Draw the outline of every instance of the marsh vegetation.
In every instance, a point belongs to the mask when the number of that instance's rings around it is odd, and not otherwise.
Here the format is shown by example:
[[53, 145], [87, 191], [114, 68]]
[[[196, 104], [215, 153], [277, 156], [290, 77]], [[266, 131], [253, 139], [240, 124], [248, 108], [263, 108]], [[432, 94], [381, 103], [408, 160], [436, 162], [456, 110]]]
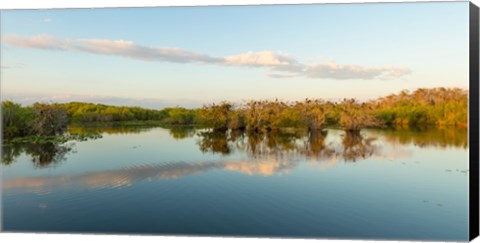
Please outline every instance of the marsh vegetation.
[[137, 107], [110, 106], [99, 104], [72, 102], [64, 104], [44, 104], [36, 103], [31, 106], [24, 106], [8, 101], [2, 102], [2, 114], [3, 138], [8, 141], [17, 137], [48, 136], [60, 136], [66, 133], [68, 124], [88, 124], [93, 126], [101, 124], [113, 125], [146, 126], [191, 126], [209, 128], [215, 131], [242, 130], [259, 133], [291, 128], [299, 128], [309, 130], [321, 130], [327, 127], [338, 127], [351, 133], [357, 133], [364, 128], [379, 128], [389, 126], [454, 126], [467, 127], [468, 103], [467, 91], [457, 88], [433, 88], [431, 89], [418, 89], [412, 92], [406, 91], [369, 101], [363, 102], [353, 99], [345, 99], [335, 102], [318, 99], [289, 102], [278, 100], [254, 100], [241, 104], [235, 104], [225, 101], [218, 104], [213, 103], [196, 109], [188, 109], [180, 107], [173, 107], [156, 110]]

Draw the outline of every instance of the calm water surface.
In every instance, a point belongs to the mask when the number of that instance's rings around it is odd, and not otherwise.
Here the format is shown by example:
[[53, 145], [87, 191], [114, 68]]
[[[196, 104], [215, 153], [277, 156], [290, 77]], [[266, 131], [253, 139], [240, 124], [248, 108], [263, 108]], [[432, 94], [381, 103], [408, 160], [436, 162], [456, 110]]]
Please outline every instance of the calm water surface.
[[124, 127], [88, 129], [76, 126], [71, 132], [98, 132], [104, 134], [102, 139], [56, 145], [50, 144], [3, 147], [2, 162], [2, 184], [3, 230], [8, 231], [142, 233], [153, 234], [226, 235], [393, 239], [468, 240], [468, 160], [467, 129], [402, 129], [362, 130], [361, 134], [350, 134], [332, 128], [321, 132], [284, 131], [263, 135], [234, 132], [216, 133], [204, 130]]

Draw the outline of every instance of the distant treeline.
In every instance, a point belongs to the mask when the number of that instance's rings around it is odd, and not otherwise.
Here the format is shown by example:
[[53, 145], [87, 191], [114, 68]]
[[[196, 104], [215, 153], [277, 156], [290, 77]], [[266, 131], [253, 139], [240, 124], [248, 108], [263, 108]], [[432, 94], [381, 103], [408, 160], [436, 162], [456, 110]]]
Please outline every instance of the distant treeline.
[[68, 123], [98, 123], [115, 122], [140, 123], [148, 121], [164, 125], [193, 125], [211, 128], [215, 130], [244, 129], [251, 131], [266, 131], [284, 128], [304, 128], [312, 130], [321, 129], [326, 126], [337, 126], [348, 131], [358, 131], [365, 127], [380, 127], [388, 125], [438, 125], [467, 126], [468, 106], [468, 94], [466, 90], [455, 88], [435, 88], [429, 89], [421, 88], [413, 92], [405, 91], [366, 102], [362, 102], [352, 99], [345, 99], [339, 102], [332, 102], [319, 99], [293, 102], [286, 102], [278, 100], [255, 100], [242, 104], [235, 104], [227, 102], [212, 104], [196, 109], [188, 109], [180, 107], [166, 108], [159, 110], [147, 109], [138, 107], [110, 106], [98, 104], [75, 102], [63, 104], [35, 104], [31, 106], [24, 107], [9, 101], [2, 102], [2, 120], [4, 138], [19, 136], [60, 134], [64, 132]]

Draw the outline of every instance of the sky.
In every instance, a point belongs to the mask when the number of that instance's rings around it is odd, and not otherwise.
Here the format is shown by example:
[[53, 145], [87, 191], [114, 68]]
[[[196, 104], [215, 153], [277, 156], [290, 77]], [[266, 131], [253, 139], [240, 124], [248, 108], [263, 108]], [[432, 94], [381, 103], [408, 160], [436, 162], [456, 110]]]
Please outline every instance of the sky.
[[1, 91], [3, 100], [8, 99], [21, 103], [82, 101], [115, 105], [132, 105], [153, 108], [172, 106], [199, 107], [204, 104], [223, 101], [241, 102], [252, 99], [278, 99], [292, 101], [308, 98], [339, 99], [344, 98], [371, 99], [408, 89], [439, 87], [457, 87], [468, 89], [468, 2], [433, 2], [429, 3], [330, 4], [255, 6], [130, 8], [39, 10], [6, 10], [1, 12]]

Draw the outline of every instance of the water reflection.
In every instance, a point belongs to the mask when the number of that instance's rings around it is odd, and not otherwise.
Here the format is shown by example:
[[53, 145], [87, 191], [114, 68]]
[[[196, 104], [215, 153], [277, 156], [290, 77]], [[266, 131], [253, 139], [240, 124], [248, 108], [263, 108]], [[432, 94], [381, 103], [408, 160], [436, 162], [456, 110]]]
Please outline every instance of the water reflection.
[[35, 168], [44, 168], [52, 166], [66, 160], [66, 155], [73, 152], [74, 145], [73, 143], [61, 144], [54, 143], [48, 142], [50, 143], [38, 144], [17, 144], [5, 146], [2, 146], [2, 164], [8, 165], [14, 162], [18, 156], [19, 156], [23, 153], [27, 154], [31, 159]]
[[241, 161], [226, 163], [223, 169], [230, 171], [234, 171], [238, 172], [252, 176], [254, 175], [269, 176], [288, 173], [295, 167], [299, 164], [299, 160], [278, 160], [270, 159], [272, 160], [254, 161]]
[[[15, 231], [22, 231], [111, 232], [185, 233], [200, 232], [222, 234], [255, 234], [260, 231], [278, 235], [291, 234], [305, 235], [307, 231], [321, 235], [334, 234], [341, 235], [347, 230], [352, 236], [377, 235], [379, 231], [391, 236], [400, 231], [423, 237], [437, 236], [440, 231], [453, 236], [464, 234], [469, 217], [464, 209], [468, 204], [468, 191], [463, 190], [468, 183], [468, 154], [462, 138], [466, 133], [450, 134], [446, 131], [426, 130], [417, 131], [364, 129], [361, 133], [351, 134], [334, 128], [321, 131], [289, 130], [264, 133], [250, 133], [238, 131], [218, 133], [206, 130], [156, 128], [140, 133], [107, 135], [97, 141], [75, 142], [76, 155], [51, 145], [42, 147], [4, 147], [3, 163], [12, 163], [15, 157], [19, 157], [13, 165], [5, 166], [2, 182], [6, 228]], [[55, 165], [65, 160], [61, 165], [50, 169], [36, 169], [48, 164]], [[125, 149], [134, 146], [139, 149]], [[225, 219], [231, 219], [226, 226]]]
[[190, 127], [174, 127], [169, 129], [169, 134], [176, 140], [189, 138], [194, 136], [195, 134], [195, 129]]
[[67, 132], [71, 134], [100, 134], [104, 133], [105, 134], [136, 134], [151, 130], [152, 129], [156, 127], [152, 126], [120, 126], [122, 125], [116, 126], [89, 126], [75, 125], [71, 125], [70, 127], [69, 125]]
[[[279, 131], [264, 133], [250, 133], [239, 131], [216, 132], [207, 130], [182, 129], [179, 128], [168, 130], [173, 139], [195, 139], [198, 148], [201, 152], [222, 155], [220, 159], [208, 161], [149, 164], [134, 165], [127, 168], [50, 177], [36, 177], [16, 178], [4, 181], [3, 190], [21, 189], [35, 192], [52, 190], [56, 187], [109, 188], [128, 186], [136, 181], [147, 180], [170, 180], [214, 170], [222, 170], [241, 173], [252, 176], [270, 176], [289, 173], [301, 164], [306, 162], [325, 168], [335, 166], [339, 161], [352, 162], [359, 162], [372, 157], [381, 160], [393, 160], [412, 156], [411, 151], [407, 150], [402, 146], [390, 146], [398, 143], [423, 147], [428, 146], [442, 147], [451, 146], [462, 147], [467, 146], [463, 143], [466, 133], [452, 134], [443, 130], [407, 131], [399, 129], [393, 130], [367, 130], [360, 133], [345, 132], [337, 130], [312, 131], [296, 130]], [[51, 143], [39, 145], [19, 145], [3, 147], [2, 163], [10, 164], [19, 156], [24, 153], [31, 157], [34, 167], [39, 168], [47, 167], [65, 160], [68, 153], [72, 152], [73, 144], [60, 145]], [[455, 137], [454, 141], [448, 139]]]
[[[179, 139], [186, 139], [199, 135], [204, 141], [198, 142], [203, 151], [210, 152], [218, 152], [224, 154], [228, 154], [231, 149], [230, 145], [237, 145], [237, 140], [243, 141], [247, 137], [248, 147], [252, 156], [260, 153], [263, 148], [257, 146], [264, 145], [268, 148], [275, 149], [289, 150], [296, 149], [295, 141], [301, 138], [311, 139], [307, 147], [312, 145], [311, 152], [317, 154], [324, 149], [323, 141], [328, 134], [327, 130], [309, 132], [305, 130], [295, 129], [280, 131], [274, 131], [267, 133], [249, 133], [242, 131], [215, 132], [207, 130], [197, 130], [192, 127], [173, 127], [168, 129], [172, 138]], [[387, 143], [407, 145], [411, 144], [421, 147], [435, 147], [444, 148], [449, 147], [468, 148], [468, 129], [464, 128], [448, 127], [389, 127], [382, 129], [374, 129], [368, 130], [368, 134], [376, 137], [380, 136], [385, 139]], [[68, 132], [74, 134], [137, 134], [151, 130], [155, 128], [154, 126], [84, 126], [77, 125], [68, 127]], [[348, 135], [346, 144], [357, 143], [359, 139], [358, 135]], [[264, 140], [266, 144], [261, 144]]]
[[293, 132], [289, 131], [284, 132], [276, 131], [272, 131], [267, 133], [263, 133], [238, 131], [221, 131], [200, 131], [196, 134], [199, 139], [197, 143], [201, 151], [205, 153], [217, 153], [227, 155], [236, 150], [247, 153], [252, 158], [260, 158], [265, 156], [296, 151], [298, 148], [297, 142], [306, 135], [305, 131], [298, 130]]
[[360, 159], [365, 159], [375, 154], [378, 147], [371, 143], [376, 139], [372, 137], [365, 137], [358, 133], [347, 132], [343, 137], [341, 144], [325, 144], [328, 131], [322, 131], [289, 130], [285, 131], [273, 131], [266, 133], [250, 133], [238, 131], [230, 132], [203, 131], [198, 133], [199, 140], [198, 143], [200, 151], [207, 153], [218, 153], [224, 155], [228, 155], [236, 150], [242, 153], [248, 154], [250, 159], [286, 159], [290, 160], [306, 158], [309, 159], [330, 159], [339, 157], [347, 161], [356, 161]]
[[31, 192], [40, 193], [48, 192], [60, 187], [72, 189], [77, 188], [88, 188], [92, 189], [109, 188], [116, 188], [130, 185], [135, 182], [145, 180], [170, 180], [192, 175], [216, 169], [222, 169], [230, 171], [236, 171], [250, 175], [258, 174], [266, 176], [289, 171], [294, 165], [293, 163], [274, 161], [252, 161], [248, 162], [240, 161], [218, 162], [204, 162], [192, 163], [182, 162], [155, 164], [149, 164], [137, 165], [117, 170], [88, 172], [79, 174], [75, 174], [60, 176], [47, 176], [16, 178], [4, 181], [3, 186], [3, 190], [23, 190]]
[[384, 130], [372, 131], [374, 133], [384, 136], [387, 142], [405, 145], [413, 144], [418, 147], [427, 148], [429, 147], [442, 148], [454, 147], [459, 148], [468, 148], [468, 129], [464, 128], [446, 127], [434, 128], [436, 127], [392, 127]]
[[341, 155], [344, 159], [346, 161], [356, 162], [359, 159], [365, 159], [372, 156], [376, 152], [377, 147], [371, 143], [377, 138], [371, 137], [364, 138], [360, 132], [349, 131], [344, 134], [342, 142], [343, 148]]
[[[287, 153], [291, 152], [300, 153], [307, 157], [327, 156], [331, 156], [334, 151], [341, 151], [341, 155], [345, 161], [356, 161], [359, 159], [365, 159], [371, 156], [384, 145], [392, 145], [396, 144], [407, 145], [412, 145], [423, 148], [435, 147], [436, 148], [446, 148], [451, 147], [468, 149], [468, 133], [467, 129], [459, 128], [441, 128], [425, 127], [407, 128], [398, 127], [379, 130], [368, 130], [360, 132], [341, 132], [342, 141], [340, 145], [324, 144], [328, 135], [328, 130], [318, 131], [291, 130], [289, 131], [274, 131], [266, 133], [249, 133], [240, 131], [224, 132], [215, 132], [211, 131], [196, 133], [200, 140], [199, 144], [202, 152], [216, 152], [224, 154], [228, 154], [232, 152], [234, 148], [245, 151], [253, 158], [260, 157], [277, 153]], [[377, 138], [382, 138], [376, 143]]]
[[[423, 148], [433, 147], [438, 148], [454, 147], [467, 149], [468, 145], [467, 129], [451, 128], [434, 128], [430, 127], [418, 128], [404, 128], [400, 127], [377, 130], [366, 130], [361, 133], [344, 132], [337, 130], [309, 131], [296, 129], [279, 131], [273, 131], [266, 133], [251, 133], [243, 131], [228, 131], [222, 132], [207, 130], [198, 130], [188, 127], [177, 127], [168, 129], [170, 136], [176, 140], [183, 139], [196, 139], [199, 151], [227, 156], [235, 152], [247, 155], [249, 159], [278, 161], [283, 160], [289, 161], [298, 160], [323, 161], [328, 160], [333, 161], [342, 160], [348, 162], [357, 162], [371, 157], [392, 159], [408, 156], [408, 151], [382, 151], [386, 145], [412, 145]], [[66, 155], [72, 151], [73, 144], [66, 145], [48, 143], [44, 144], [20, 144], [3, 146], [2, 163], [7, 165], [13, 163], [17, 157], [24, 153], [31, 157], [34, 167], [41, 168], [64, 161]], [[120, 126], [112, 127], [91, 127], [73, 126], [69, 128], [69, 132], [83, 134], [99, 133], [116, 134], [137, 134], [150, 131], [153, 127], [124, 127]]]
[[328, 133], [327, 131], [310, 131], [307, 138], [303, 143], [303, 146], [301, 150], [300, 150], [305, 156], [310, 157], [316, 157], [324, 153], [328, 153], [329, 154], [333, 152], [332, 150], [328, 150], [328, 149], [325, 144], [325, 140]]
[[199, 145], [199, 148], [202, 152], [207, 153], [209, 152], [223, 154], [223, 155], [227, 155], [231, 153], [232, 149], [228, 140], [229, 138], [229, 132], [227, 131], [223, 132], [217, 131], [203, 131], [198, 133], [198, 135], [201, 139], [200, 140], [197, 144]]

